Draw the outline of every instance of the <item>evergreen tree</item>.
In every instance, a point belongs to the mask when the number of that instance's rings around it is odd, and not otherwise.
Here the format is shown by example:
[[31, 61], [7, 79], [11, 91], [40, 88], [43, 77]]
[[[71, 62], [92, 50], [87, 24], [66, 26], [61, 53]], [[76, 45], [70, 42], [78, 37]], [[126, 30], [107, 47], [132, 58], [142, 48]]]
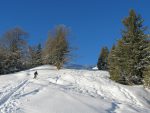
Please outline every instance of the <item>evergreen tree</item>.
[[1, 44], [0, 46], [0, 74], [4, 74], [5, 73], [6, 61], [5, 63], [6, 55], [6, 49], [5, 51], [4, 46], [3, 48]]
[[23, 61], [24, 51], [26, 43], [25, 39], [27, 35], [28, 34], [21, 29], [19, 28], [15, 28], [13, 29], [12, 29], [8, 31], [4, 34], [3, 39], [2, 45], [4, 50], [6, 51], [4, 55], [4, 59], [3, 62], [4, 64], [3, 71], [4, 69], [3, 73], [9, 73], [19, 71], [23, 69], [23, 63], [24, 63]]
[[101, 51], [98, 61], [97, 66], [99, 70], [108, 70], [108, 57], [109, 51], [107, 47], [103, 47], [101, 50]]
[[149, 63], [146, 58], [148, 54], [148, 51], [145, 49], [149, 47], [148, 46], [147, 36], [145, 33], [145, 27], [143, 27], [143, 20], [140, 15], [137, 15], [134, 10], [131, 10], [128, 17], [123, 20], [123, 23], [125, 27], [125, 30], [122, 31], [122, 37], [123, 37], [118, 43], [114, 52], [116, 57], [115, 64], [116, 65], [115, 68], [116, 75], [110, 75], [119, 77], [119, 80], [125, 84], [141, 84], [143, 80], [144, 75], [144, 71], [148, 64]]
[[39, 44], [37, 45], [36, 56], [36, 62], [37, 64], [35, 65], [39, 66], [43, 64], [42, 61], [42, 49], [41, 44]]
[[29, 55], [30, 53], [29, 58], [29, 67], [31, 68], [36, 67], [36, 59], [35, 61], [36, 57], [36, 51], [35, 47], [33, 47], [29, 46]]
[[144, 86], [148, 88], [150, 88], [150, 39], [149, 41], [149, 48], [147, 49], [149, 52], [149, 56], [146, 57], [147, 60], [148, 58], [149, 64], [146, 69], [144, 75]]
[[114, 44], [113, 47], [112, 47], [108, 57], [108, 65], [110, 76], [111, 74], [110, 79], [111, 79], [117, 82], [118, 82], [120, 77], [117, 75], [119, 75], [118, 72], [118, 66], [116, 65], [117, 63], [117, 59], [115, 51], [116, 51], [116, 47]]
[[33, 47], [29, 47], [30, 59], [30, 67], [35, 67], [39, 66], [43, 64], [42, 61], [42, 49], [41, 44], [37, 44], [39, 45]]
[[148, 67], [144, 74], [145, 74], [144, 79], [144, 86], [148, 88], [150, 88], [150, 66], [148, 66]]

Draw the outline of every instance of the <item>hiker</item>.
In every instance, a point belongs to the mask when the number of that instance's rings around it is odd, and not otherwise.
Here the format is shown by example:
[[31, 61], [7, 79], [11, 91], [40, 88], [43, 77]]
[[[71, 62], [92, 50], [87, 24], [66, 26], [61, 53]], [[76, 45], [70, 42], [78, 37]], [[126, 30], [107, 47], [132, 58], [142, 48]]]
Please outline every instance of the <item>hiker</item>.
[[34, 79], [36, 79], [38, 74], [37, 70], [35, 73], [34, 71]]

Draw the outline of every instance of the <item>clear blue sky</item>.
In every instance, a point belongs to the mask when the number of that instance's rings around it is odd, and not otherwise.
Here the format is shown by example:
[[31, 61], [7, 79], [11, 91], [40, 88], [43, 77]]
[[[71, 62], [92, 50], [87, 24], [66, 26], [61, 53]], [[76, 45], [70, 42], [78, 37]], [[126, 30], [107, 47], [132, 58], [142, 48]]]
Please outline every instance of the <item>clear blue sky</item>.
[[133, 8], [139, 13], [140, 13], [145, 20], [145, 25], [150, 26], [150, 0], [0, 0], [0, 33], [1, 35], [6, 31], [11, 28], [18, 26], [22, 28], [30, 34], [30, 43], [33, 44], [41, 42], [42, 44], [46, 41], [47, 37], [49, 31], [59, 24], [64, 24], [71, 29], [70, 38], [71, 36], [71, 46], [78, 47], [78, 51], [77, 49], [74, 54], [78, 56], [73, 62], [77, 64], [97, 64], [97, 59], [99, 55], [100, 49], [103, 46], [107, 46], [110, 48], [121, 36], [120, 32], [123, 27], [121, 21], [124, 17], [128, 15], [129, 10]]

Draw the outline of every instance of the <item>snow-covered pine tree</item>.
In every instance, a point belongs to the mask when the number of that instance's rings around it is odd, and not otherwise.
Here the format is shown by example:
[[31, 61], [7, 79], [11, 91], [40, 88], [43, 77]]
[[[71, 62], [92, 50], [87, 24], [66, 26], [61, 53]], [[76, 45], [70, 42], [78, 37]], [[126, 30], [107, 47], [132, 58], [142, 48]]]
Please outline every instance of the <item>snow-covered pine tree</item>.
[[25, 42], [27, 34], [27, 33], [20, 28], [16, 28], [12, 29], [6, 32], [3, 37], [3, 44], [2, 44], [5, 50], [7, 51], [5, 55], [5, 59], [3, 60], [4, 64], [4, 65], [3, 69], [5, 70], [4, 73], [9, 73], [19, 71], [23, 69], [23, 62], [24, 64], [22, 57], [23, 59], [24, 51], [25, 47], [24, 47], [26, 44], [26, 40]]
[[117, 68], [118, 70], [118, 65], [116, 65], [117, 59], [115, 52], [116, 47], [117, 46], [113, 45], [109, 54], [108, 59], [108, 67], [110, 75], [111, 75], [110, 78], [111, 79], [117, 82], [119, 81], [119, 77], [118, 74], [119, 76], [118, 72]]
[[30, 61], [30, 67], [34, 67], [39, 66], [43, 64], [42, 61], [42, 49], [41, 44], [36, 45], [38, 46], [29, 47]]
[[36, 54], [36, 65], [39, 66], [43, 64], [42, 61], [43, 63], [42, 58], [42, 49], [41, 44], [39, 44], [37, 45]]
[[148, 55], [149, 54], [146, 58], [148, 62], [148, 65], [145, 71], [144, 76], [144, 86], [148, 88], [150, 88], [150, 39], [149, 42], [149, 46], [147, 50], [149, 51]]
[[36, 51], [35, 47], [31, 46], [29, 46], [29, 67], [31, 68], [36, 67], [36, 60], [35, 59], [36, 55]]
[[144, 85], [145, 87], [150, 88], [150, 66], [148, 66], [148, 67], [144, 74], [145, 75], [144, 78]]
[[4, 62], [6, 58], [6, 51], [2, 45], [0, 43], [0, 74], [4, 74], [5, 72], [5, 62]]
[[[115, 50], [116, 62], [116, 67], [117, 67], [115, 71], [119, 74], [114, 76], [118, 76], [121, 81], [123, 80], [124, 82], [124, 84], [141, 84], [143, 80], [144, 75], [144, 71], [146, 68], [148, 64], [147, 64], [148, 62], [146, 58], [148, 54], [148, 51], [145, 49], [149, 47], [148, 46], [147, 36], [145, 33], [146, 27], [143, 27], [143, 20], [140, 15], [137, 15], [134, 10], [131, 10], [128, 17], [126, 17], [123, 21], [125, 28], [122, 32], [122, 38], [118, 43]], [[115, 75], [110, 75], [113, 76]]]
[[103, 47], [101, 50], [100, 57], [99, 55], [97, 66], [99, 70], [108, 70], [108, 57], [109, 51], [107, 47]]

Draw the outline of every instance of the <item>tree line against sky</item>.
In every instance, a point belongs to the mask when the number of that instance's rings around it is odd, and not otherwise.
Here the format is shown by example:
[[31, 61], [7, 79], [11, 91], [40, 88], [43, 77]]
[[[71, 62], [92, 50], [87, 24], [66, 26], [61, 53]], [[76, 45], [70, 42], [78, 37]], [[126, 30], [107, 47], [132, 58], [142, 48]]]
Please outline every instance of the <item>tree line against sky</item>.
[[117, 44], [113, 46], [109, 53], [109, 51], [107, 47], [102, 48], [98, 61], [97, 65], [99, 70], [108, 70], [110, 74], [110, 79], [111, 79], [117, 82], [128, 85], [140, 84], [144, 84], [146, 87], [150, 87], [150, 43], [149, 36], [150, 35], [146, 34], [147, 30], [147, 27], [143, 26], [143, 22], [144, 22], [143, 18], [139, 15], [133, 10], [130, 10], [129, 14], [122, 22], [124, 26], [124, 28], [121, 33], [122, 35], [121, 39], [117, 41]]
[[[121, 33], [122, 35], [121, 39], [117, 41], [110, 51], [107, 47], [103, 47], [99, 56], [97, 66], [99, 70], [108, 70], [110, 74], [110, 79], [120, 83], [128, 85], [139, 84], [143, 84], [147, 87], [150, 87], [150, 43], [149, 36], [146, 32], [148, 28], [142, 25], [144, 21], [142, 17], [135, 12], [134, 10], [130, 10], [129, 15], [123, 21], [124, 28]], [[72, 50], [69, 43], [68, 38], [68, 33], [69, 31], [67, 27], [62, 25], [58, 25], [55, 29], [50, 32], [45, 44], [42, 48], [41, 43], [35, 46], [29, 45], [28, 40], [27, 42], [28, 37], [28, 33], [23, 30], [24, 29], [18, 28], [14, 28], [7, 31], [4, 34], [1, 38], [0, 45], [0, 74], [6, 74], [15, 72], [31, 68], [42, 65], [47, 64], [53, 65], [57, 67], [57, 69], [61, 69], [63, 67], [64, 63], [68, 62], [71, 58], [71, 54], [70, 54]]]

